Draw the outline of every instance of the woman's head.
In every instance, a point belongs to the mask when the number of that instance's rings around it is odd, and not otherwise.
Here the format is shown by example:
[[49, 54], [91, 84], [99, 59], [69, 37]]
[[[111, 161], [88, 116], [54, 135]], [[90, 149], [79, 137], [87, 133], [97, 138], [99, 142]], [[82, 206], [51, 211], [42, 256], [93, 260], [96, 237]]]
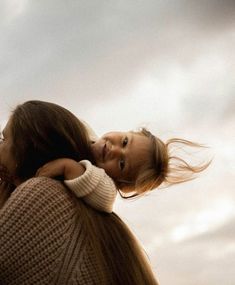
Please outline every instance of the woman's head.
[[[29, 101], [16, 107], [11, 116], [3, 133], [5, 137], [0, 146], [0, 163], [6, 165], [11, 175], [22, 181], [33, 176], [39, 167], [51, 160], [62, 157], [67, 157], [78, 161], [84, 159], [92, 160], [88, 135], [85, 127], [73, 114], [66, 109], [62, 107], [52, 103], [40, 101]], [[9, 158], [5, 157], [6, 153]]]

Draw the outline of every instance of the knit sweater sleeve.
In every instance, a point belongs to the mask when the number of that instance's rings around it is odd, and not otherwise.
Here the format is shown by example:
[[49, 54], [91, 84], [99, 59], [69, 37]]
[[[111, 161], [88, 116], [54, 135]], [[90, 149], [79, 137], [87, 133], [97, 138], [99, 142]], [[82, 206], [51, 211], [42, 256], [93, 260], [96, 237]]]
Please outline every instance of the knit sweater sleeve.
[[82, 197], [84, 201], [92, 207], [100, 211], [111, 213], [113, 208], [113, 206], [117, 193], [117, 189], [112, 179], [106, 174], [104, 170], [95, 166], [91, 164], [91, 162], [87, 160], [79, 161], [85, 168], [84, 174], [74, 179], [70, 180], [65, 180], [64, 182], [68, 188], [74, 192], [77, 197]]

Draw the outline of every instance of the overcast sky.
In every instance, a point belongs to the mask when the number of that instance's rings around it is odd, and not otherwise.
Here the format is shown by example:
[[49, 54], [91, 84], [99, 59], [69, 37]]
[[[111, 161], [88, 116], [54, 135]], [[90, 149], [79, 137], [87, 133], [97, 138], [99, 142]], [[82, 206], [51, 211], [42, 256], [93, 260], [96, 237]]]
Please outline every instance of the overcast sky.
[[210, 151], [205, 153], [205, 158], [214, 156], [213, 164], [198, 179], [183, 185], [150, 193], [147, 197], [132, 202], [119, 199], [115, 206], [115, 210], [127, 223], [141, 241], [149, 257], [161, 285], [235, 285], [235, 165], [235, 51], [235, 0], [222, 0], [173, 1], [147, 0], [126, 1], [54, 0], [0, 0], [0, 120], [3, 124], [12, 109], [18, 104], [30, 99], [36, 99], [54, 102], [64, 106], [88, 122], [99, 135], [111, 130], [127, 130], [145, 126], [163, 139], [175, 136], [197, 141], [211, 146]]

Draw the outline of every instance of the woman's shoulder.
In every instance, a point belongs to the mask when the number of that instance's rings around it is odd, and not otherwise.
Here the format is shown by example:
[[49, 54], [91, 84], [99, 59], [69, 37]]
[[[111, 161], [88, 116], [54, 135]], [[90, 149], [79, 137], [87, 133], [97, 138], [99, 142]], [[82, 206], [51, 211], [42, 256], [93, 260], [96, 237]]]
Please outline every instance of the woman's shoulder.
[[73, 196], [69, 192], [62, 182], [50, 178], [44, 177], [34, 177], [36, 178], [31, 178], [19, 185], [13, 192], [10, 197], [8, 202], [15, 205], [13, 206], [15, 207], [19, 204], [30, 212], [31, 206], [39, 208], [48, 208], [53, 209], [53, 207], [57, 208], [62, 208], [64, 207], [72, 209], [75, 208]]
[[[18, 277], [17, 284], [55, 284], [52, 280], [60, 278], [65, 278], [70, 279], [77, 269], [73, 269], [73, 264], [77, 264], [78, 269], [82, 264], [83, 259], [81, 257], [82, 250], [87, 250], [84, 245], [88, 246], [87, 237], [84, 231], [83, 222], [80, 216], [82, 209], [78, 202], [75, 203], [73, 197], [61, 182], [45, 177], [38, 178], [32, 178], [19, 185], [13, 192], [0, 211], [0, 246], [1, 250], [0, 261], [1, 266], [0, 275], [9, 279]], [[59, 284], [68, 284], [66, 283], [60, 282]], [[71, 267], [71, 271], [67, 269]]]
[[39, 196], [39, 193], [46, 195], [47, 195], [47, 193], [55, 192], [59, 192], [63, 191], [64, 192], [66, 188], [62, 182], [51, 178], [45, 177], [32, 177], [34, 178], [30, 178], [21, 184], [15, 189], [13, 193], [17, 193], [19, 192], [23, 193], [24, 192], [28, 192], [28, 194], [32, 194], [36, 192]]
[[49, 186], [60, 187], [60, 188], [64, 186], [63, 185], [60, 181], [50, 178], [41, 176], [42, 177], [36, 177], [30, 178], [19, 185], [16, 189], [28, 187], [45, 187]]

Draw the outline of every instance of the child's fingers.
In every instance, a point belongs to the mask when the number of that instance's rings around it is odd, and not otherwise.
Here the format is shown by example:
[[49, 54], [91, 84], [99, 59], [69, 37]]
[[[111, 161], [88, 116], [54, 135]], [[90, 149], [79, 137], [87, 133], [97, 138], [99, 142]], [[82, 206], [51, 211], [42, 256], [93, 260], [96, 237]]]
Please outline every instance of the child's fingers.
[[51, 177], [51, 176], [50, 172], [47, 171], [44, 166], [40, 168], [37, 170], [37, 171], [35, 176], [38, 177], [38, 176], [42, 176]]
[[52, 178], [58, 176], [63, 175], [63, 165], [58, 161], [60, 160], [55, 160], [57, 161], [54, 161], [47, 163], [38, 169], [36, 173], [36, 176], [44, 176]]
[[40, 167], [37, 171], [35, 176], [37, 177], [40, 176], [52, 177], [54, 176], [54, 172], [52, 168], [46, 164], [44, 166]]

